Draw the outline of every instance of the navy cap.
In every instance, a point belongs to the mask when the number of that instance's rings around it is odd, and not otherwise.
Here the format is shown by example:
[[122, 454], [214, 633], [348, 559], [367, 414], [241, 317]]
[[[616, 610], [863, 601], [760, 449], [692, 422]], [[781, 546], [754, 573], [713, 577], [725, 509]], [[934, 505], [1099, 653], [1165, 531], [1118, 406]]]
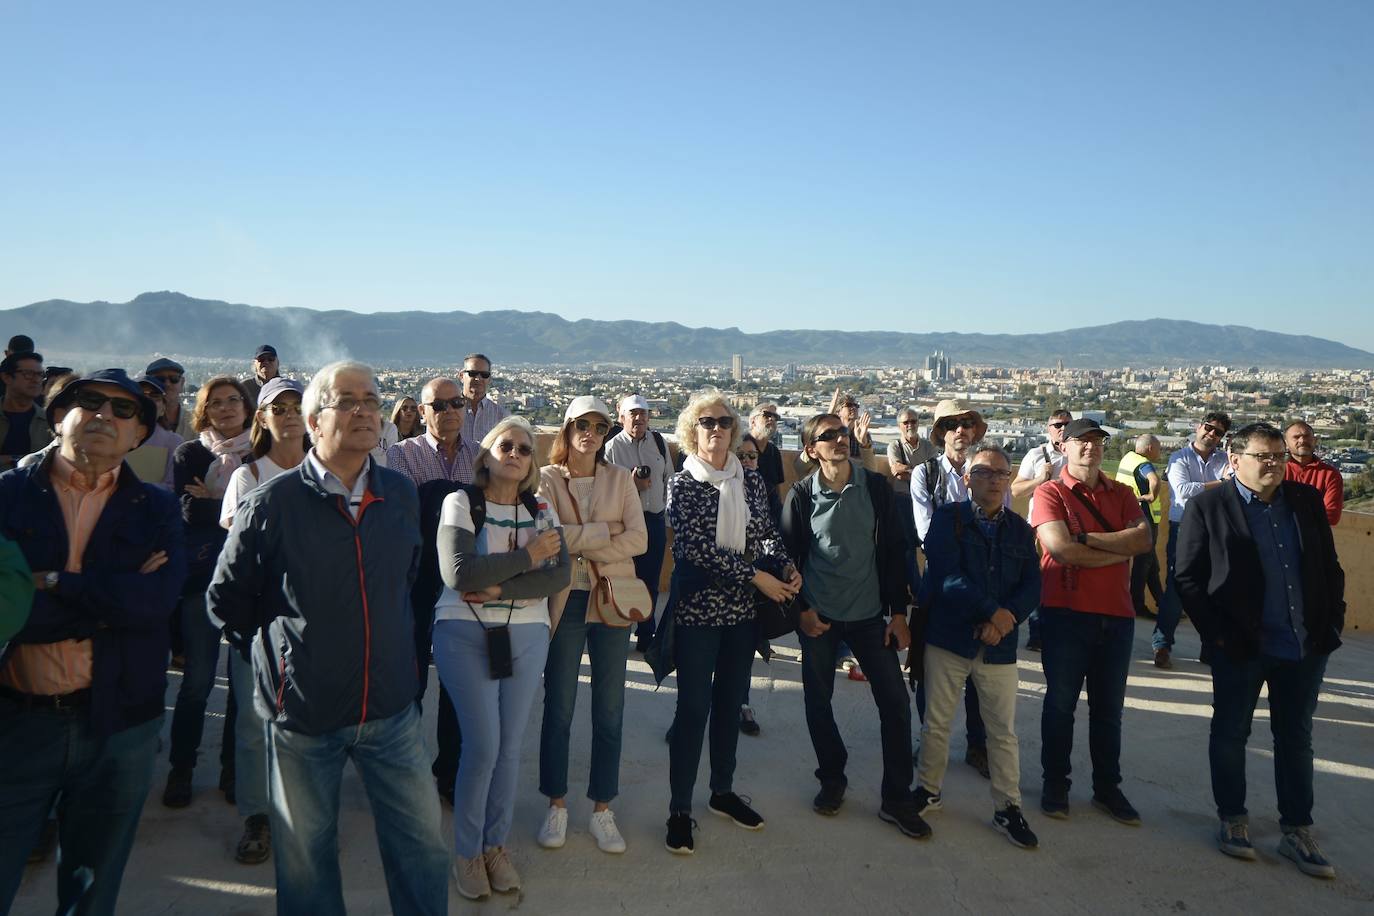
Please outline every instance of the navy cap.
[[111, 385], [122, 389], [138, 402], [142, 415], [140, 419], [147, 429], [145, 436], [137, 444], [142, 446], [157, 428], [157, 408], [155, 402], [144, 394], [138, 383], [130, 377], [123, 369], [112, 368], [98, 370], [68, 383], [50, 400], [46, 408], [45, 415], [50, 427], [56, 429], [54, 414], [56, 409], [70, 405], [81, 386], [97, 383]]
[[1063, 435], [1065, 439], [1082, 438], [1095, 432], [1099, 434], [1104, 438], [1108, 438], [1109, 434], [1094, 420], [1087, 418], [1082, 418], [1071, 421], [1065, 428]]
[[171, 370], [184, 375], [186, 371], [182, 365], [171, 359], [165, 357], [156, 359], [147, 366], [145, 370], [145, 374], [150, 376], [155, 373], [167, 370]]
[[297, 380], [278, 376], [264, 383], [259, 392], [256, 405], [260, 408], [269, 405], [280, 396], [288, 392], [293, 392], [303, 398], [304, 386]]
[[143, 375], [134, 380], [140, 385], [148, 385], [156, 389], [160, 395], [165, 395], [165, 389], [162, 383], [155, 377], [148, 375]]
[[269, 344], [263, 344], [258, 347], [254, 354], [254, 360], [264, 355], [269, 354], [274, 357], [278, 356], [275, 347]]

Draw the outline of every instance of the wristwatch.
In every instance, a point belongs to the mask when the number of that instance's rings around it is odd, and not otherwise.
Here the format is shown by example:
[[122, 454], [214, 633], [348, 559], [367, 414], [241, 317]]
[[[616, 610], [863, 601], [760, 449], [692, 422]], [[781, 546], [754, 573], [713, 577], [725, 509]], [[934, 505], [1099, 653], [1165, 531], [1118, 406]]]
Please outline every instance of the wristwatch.
[[60, 573], [57, 571], [49, 571], [44, 575], [43, 582], [45, 590], [52, 590], [56, 588], [60, 580]]
[[1078, 543], [1081, 545], [1087, 545], [1087, 532], [1081, 532], [1076, 535], [1077, 544]]

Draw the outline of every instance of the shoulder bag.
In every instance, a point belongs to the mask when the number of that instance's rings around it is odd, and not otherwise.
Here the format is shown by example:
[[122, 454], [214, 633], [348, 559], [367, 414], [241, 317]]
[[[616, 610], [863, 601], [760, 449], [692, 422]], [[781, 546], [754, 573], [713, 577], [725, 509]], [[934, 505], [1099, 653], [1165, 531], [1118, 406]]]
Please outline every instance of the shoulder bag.
[[[580, 556], [591, 567], [592, 589], [588, 610], [594, 611], [604, 625], [620, 628], [651, 618], [654, 610], [648, 589], [639, 578], [632, 576], [614, 576], [602, 575], [596, 562], [584, 556]], [[563, 482], [579, 526], [584, 524], [576, 497], [572, 494], [570, 486], [564, 476]]]

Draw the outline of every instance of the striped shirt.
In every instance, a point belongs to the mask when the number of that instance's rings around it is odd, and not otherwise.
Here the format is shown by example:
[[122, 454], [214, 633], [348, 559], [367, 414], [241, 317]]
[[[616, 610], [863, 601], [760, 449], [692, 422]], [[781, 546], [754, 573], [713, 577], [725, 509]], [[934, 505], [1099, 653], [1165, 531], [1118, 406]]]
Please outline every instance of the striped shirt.
[[486, 396], [474, 406], [470, 405], [464, 412], [464, 437], [479, 445], [488, 432], [507, 416], [506, 410]]
[[422, 436], [416, 436], [400, 441], [388, 449], [386, 466], [404, 475], [418, 487], [433, 480], [443, 480], [468, 484], [473, 482], [474, 466], [477, 455], [477, 448], [473, 440], [465, 436], [461, 437], [454, 457], [451, 463], [446, 457], [438, 441], [429, 431]]

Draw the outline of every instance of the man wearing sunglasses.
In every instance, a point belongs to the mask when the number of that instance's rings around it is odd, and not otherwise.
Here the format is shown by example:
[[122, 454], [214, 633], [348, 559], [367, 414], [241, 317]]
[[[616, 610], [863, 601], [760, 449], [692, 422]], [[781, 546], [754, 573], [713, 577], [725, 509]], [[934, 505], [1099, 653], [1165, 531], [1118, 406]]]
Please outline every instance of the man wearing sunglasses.
[[[1155, 666], [1164, 669], [1172, 668], [1171, 652], [1175, 639], [1175, 634], [1183, 609], [1175, 578], [1175, 565], [1179, 527], [1189, 500], [1207, 490], [1219, 487], [1233, 475], [1223, 446], [1224, 440], [1231, 427], [1231, 420], [1226, 413], [1215, 411], [1207, 414], [1197, 426], [1192, 442], [1173, 452], [1167, 463], [1167, 478], [1171, 495], [1169, 514], [1169, 536], [1166, 546], [1166, 577], [1165, 588], [1152, 638]], [[1205, 645], [1199, 659], [1206, 663], [1208, 655]]]
[[487, 397], [492, 371], [492, 364], [486, 356], [480, 353], [473, 353], [464, 358], [461, 376], [463, 389], [462, 393], [467, 402], [466, 415], [466, 425], [468, 436], [473, 442], [480, 443], [491, 429], [508, 415], [506, 410]]
[[252, 375], [247, 379], [243, 383], [255, 402], [260, 394], [261, 388], [268, 381], [279, 376], [280, 372], [279, 358], [275, 347], [269, 344], [263, 344], [258, 347], [254, 354]]
[[0, 471], [14, 467], [21, 458], [44, 447], [53, 437], [48, 423], [36, 403], [42, 392], [43, 378], [42, 355], [31, 352], [21, 352], [8, 355], [0, 364], [0, 381], [4, 382], [3, 411], [0, 415]]
[[[605, 444], [605, 457], [611, 463], [631, 470], [640, 501], [647, 534], [647, 546], [644, 552], [634, 558], [635, 574], [645, 585], [655, 606], [658, 598], [659, 584], [667, 546], [666, 533], [666, 508], [667, 482], [672, 466], [668, 446], [660, 433], [649, 429], [650, 407], [647, 399], [638, 393], [624, 396], [618, 404], [618, 416], [622, 429]], [[636, 625], [636, 651], [643, 652], [648, 648], [655, 629], [655, 620], [652, 616]]]
[[0, 660], [0, 852], [0, 912], [9, 912], [26, 860], [55, 802], [59, 821], [58, 912], [115, 912], [118, 892], [152, 776], [163, 712], [171, 618], [186, 572], [180, 507], [171, 493], [140, 481], [123, 460], [156, 426], [156, 407], [122, 369], [105, 369], [66, 384], [45, 408], [50, 423], [60, 423], [60, 446], [35, 465], [0, 475], [0, 533], [20, 544], [37, 588], [29, 619]]
[[159, 421], [159, 425], [177, 434], [183, 440], [196, 438], [198, 434], [194, 430], [192, 424], [192, 411], [183, 409], [182, 394], [185, 387], [185, 370], [182, 365], [171, 359], [163, 357], [154, 360], [145, 368], [144, 375], [156, 381], [163, 391], [163, 409]]
[[752, 409], [749, 418], [749, 434], [759, 451], [757, 467], [765, 482], [776, 496], [779, 504], [785, 495], [784, 481], [785, 477], [779, 445], [781, 438], [778, 427], [780, 417], [776, 404], [769, 402], [761, 402]]

